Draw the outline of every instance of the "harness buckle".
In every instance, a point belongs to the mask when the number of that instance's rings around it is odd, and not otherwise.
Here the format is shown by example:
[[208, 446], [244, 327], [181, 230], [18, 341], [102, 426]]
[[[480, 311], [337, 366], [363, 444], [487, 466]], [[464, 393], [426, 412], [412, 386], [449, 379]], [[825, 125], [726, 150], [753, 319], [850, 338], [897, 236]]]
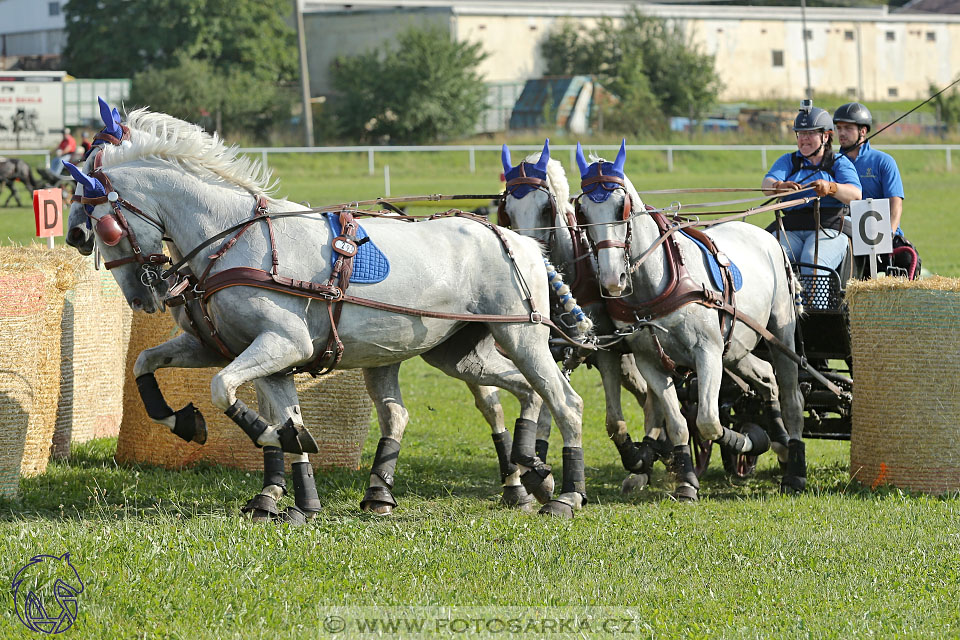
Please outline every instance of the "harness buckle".
[[543, 320], [542, 315], [539, 311], [532, 311], [530, 314], [530, 319], [531, 323], [536, 324], [541, 324]]

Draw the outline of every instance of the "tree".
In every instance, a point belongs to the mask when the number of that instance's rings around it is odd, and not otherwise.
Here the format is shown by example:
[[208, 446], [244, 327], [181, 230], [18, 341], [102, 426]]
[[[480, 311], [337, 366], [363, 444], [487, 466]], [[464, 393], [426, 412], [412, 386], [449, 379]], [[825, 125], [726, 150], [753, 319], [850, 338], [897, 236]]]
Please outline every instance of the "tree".
[[218, 71], [246, 73], [263, 82], [289, 82], [297, 79], [298, 67], [295, 32], [283, 19], [293, 11], [290, 0], [106, 0], [71, 0], [64, 6], [67, 40], [63, 53], [66, 70], [76, 77], [132, 77], [138, 72], [175, 67], [184, 58], [208, 62]]
[[[936, 108], [938, 120], [945, 125], [943, 135], [949, 132], [952, 127], [960, 123], [960, 93], [955, 89], [952, 91], [942, 93], [932, 100]], [[936, 94], [942, 90], [932, 83], [928, 86], [931, 94]]]
[[477, 71], [477, 66], [485, 57], [480, 45], [453, 41], [445, 30], [434, 28], [407, 30], [398, 36], [394, 47], [384, 50], [376, 49], [360, 55], [337, 58], [331, 66], [331, 81], [336, 92], [334, 108], [341, 134], [350, 139], [375, 142], [386, 141], [415, 144], [463, 134], [471, 130], [482, 113], [486, 97], [486, 88]]
[[289, 117], [296, 94], [292, 87], [261, 81], [251, 74], [235, 69], [224, 72], [216, 70], [210, 61], [193, 59], [181, 54], [176, 57], [176, 65], [168, 68], [143, 71], [133, 77], [127, 108], [146, 106], [184, 120], [200, 124], [209, 130], [216, 130], [223, 135], [242, 132], [249, 132], [262, 139], [272, 126]]
[[593, 29], [579, 31], [567, 21], [549, 35], [541, 47], [548, 75], [590, 74], [596, 76], [601, 83], [621, 99], [608, 121], [623, 130], [638, 132], [661, 126], [665, 115], [682, 115], [697, 119], [714, 103], [721, 87], [712, 56], [700, 52], [679, 26], [659, 18], [646, 16], [635, 8], [618, 21], [603, 17]]

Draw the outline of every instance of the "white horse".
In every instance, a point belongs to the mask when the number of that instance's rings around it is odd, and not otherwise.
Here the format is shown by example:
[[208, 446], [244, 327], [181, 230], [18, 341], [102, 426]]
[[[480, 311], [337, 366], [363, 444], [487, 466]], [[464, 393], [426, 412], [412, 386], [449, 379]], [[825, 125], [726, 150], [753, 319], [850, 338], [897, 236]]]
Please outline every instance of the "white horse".
[[[576, 228], [574, 218], [575, 213], [565, 172], [560, 162], [550, 157], [549, 140], [545, 140], [543, 151], [527, 156], [519, 165], [513, 166], [507, 144], [502, 147], [502, 163], [506, 184], [502, 215], [498, 223], [512, 228], [519, 233], [535, 239], [546, 248], [551, 262], [559, 271], [568, 287], [557, 292], [562, 298], [571, 293], [593, 323], [593, 331], [601, 335], [613, 335], [615, 327], [607, 312], [600, 294], [596, 273], [596, 260], [589, 252], [582, 230]], [[623, 466], [631, 475], [623, 482], [624, 491], [643, 486], [649, 478], [650, 469], [657, 453], [666, 454], [661, 443], [648, 436], [641, 442], [632, 441], [623, 415], [621, 401], [621, 385], [632, 395], [656, 424], [660, 424], [659, 412], [652, 394], [648, 396], [646, 383], [638, 371], [632, 352], [621, 353], [619, 344], [614, 351], [602, 349], [590, 356], [586, 361], [598, 368], [605, 393], [606, 431], [619, 452]], [[570, 317], [568, 324], [576, 322], [578, 318]]]
[[[420, 355], [443, 370], [475, 385], [502, 387], [517, 396], [522, 407], [510, 458], [520, 465], [523, 484], [538, 497], [553, 484], [549, 467], [534, 464], [535, 420], [544, 401], [558, 423], [564, 442], [563, 484], [560, 495], [546, 503], [540, 512], [569, 517], [585, 500], [581, 438], [582, 401], [556, 367], [548, 349], [549, 329], [540, 321], [539, 310], [549, 308], [546, 274], [539, 248], [526, 238], [507, 232], [498, 235], [481, 222], [454, 216], [419, 224], [387, 219], [364, 220], [363, 228], [390, 263], [389, 277], [378, 283], [349, 285], [353, 303], [344, 303], [337, 323], [333, 303], [346, 295], [330, 280], [334, 237], [325, 218], [289, 201], [266, 197], [273, 186], [259, 166], [196, 127], [163, 114], [139, 110], [131, 113], [122, 144], [102, 146], [75, 174], [84, 197], [71, 208], [68, 237], [73, 245], [89, 252], [93, 243], [85, 230], [88, 219], [96, 222], [96, 243], [132, 308], [150, 313], [161, 310], [161, 296], [169, 293], [157, 274], [164, 238], [175, 255], [186, 257], [179, 273], [193, 273], [192, 290], [202, 303], [179, 313], [197, 327], [201, 339], [188, 332], [140, 355], [134, 368], [150, 416], [182, 436], [195, 437], [203, 425], [191, 406], [174, 413], [163, 401], [152, 372], [159, 368], [225, 366], [211, 381], [212, 403], [224, 411], [259, 445], [294, 453], [301, 464], [315, 443], [303, 425], [290, 370], [316, 364], [326, 352], [325, 367], [339, 354], [338, 368], [363, 368], [367, 387], [377, 410], [382, 434], [362, 508], [384, 514], [397, 505], [392, 493], [395, 465], [408, 415], [399, 393], [398, 372], [401, 361]], [[274, 514], [282, 487], [270, 486], [252, 500], [249, 508]], [[263, 418], [236, 398], [236, 388], [255, 380]], [[301, 512], [319, 510], [316, 492], [298, 487], [295, 473], [294, 487]], [[495, 340], [514, 363], [488, 369]], [[356, 251], [359, 238], [345, 229], [336, 250]], [[231, 227], [235, 232], [219, 235], [220, 250], [201, 244]], [[247, 232], [236, 232], [249, 221]]]
[[[614, 164], [593, 156], [588, 164], [578, 144], [577, 156], [584, 192], [580, 197], [578, 219], [585, 225], [598, 261], [601, 286], [620, 308], [618, 326], [630, 326], [625, 315], [657, 323], [637, 332], [628, 340], [649, 390], [660, 399], [680, 481], [675, 494], [680, 499], [696, 500], [699, 486], [690, 461], [687, 425], [679, 409], [669, 361], [696, 371], [698, 392], [697, 428], [702, 438], [716, 441], [738, 452], [758, 455], [770, 445], [765, 432], [757, 426], [742, 435], [720, 425], [718, 397], [724, 366], [753, 383], [767, 403], [767, 415], [775, 441], [772, 445], [785, 463], [781, 491], [802, 491], [805, 485], [802, 403], [796, 363], [778, 349], [770, 348], [773, 365], [751, 353], [759, 341], [758, 333], [738, 320], [729, 335], [729, 315], [696, 303], [671, 308], [669, 299], [660, 298], [682, 267], [670, 265], [666, 242], [639, 259], [661, 239], [661, 231], [623, 170], [626, 154], [624, 141]], [[709, 227], [707, 237], [735, 263], [742, 275], [742, 289], [736, 293], [735, 310], [753, 319], [787, 347], [793, 350], [798, 310], [796, 304], [799, 287], [781, 246], [772, 235], [755, 226], [737, 221]], [[674, 234], [683, 266], [689, 273], [688, 290], [721, 302], [720, 289], [712, 283], [705, 253], [686, 235]], [[779, 422], [781, 409], [789, 441], [775, 437], [785, 432]], [[648, 422], [648, 431], [659, 426]]]

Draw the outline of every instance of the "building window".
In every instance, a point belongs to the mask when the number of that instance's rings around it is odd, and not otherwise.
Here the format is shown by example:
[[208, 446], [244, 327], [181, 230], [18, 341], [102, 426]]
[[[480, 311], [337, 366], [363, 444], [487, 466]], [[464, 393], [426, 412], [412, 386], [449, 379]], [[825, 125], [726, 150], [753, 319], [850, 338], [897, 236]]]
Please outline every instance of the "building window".
[[48, 10], [49, 16], [56, 16], [60, 15], [60, 2], [48, 2]]
[[848, 97], [849, 97], [853, 98], [857, 96], [857, 89], [854, 87], [848, 87], [846, 91], [847, 98]]
[[935, 42], [936, 40], [936, 33], [932, 31], [928, 31], [927, 33], [926, 31], [926, 41], [931, 42]]
[[888, 90], [888, 97], [893, 98], [897, 98], [898, 96], [898, 89], [895, 87], [889, 87]]
[[813, 34], [812, 30], [808, 29], [804, 29], [804, 39], [808, 40], [812, 40], [813, 38]]
[[886, 41], [895, 41], [895, 32], [893, 31], [887, 31], [886, 34]]
[[845, 30], [844, 33], [844, 39], [847, 41], [853, 41], [854, 39], [854, 31], [852, 30]]
[[784, 67], [784, 61], [783, 50], [772, 50], [772, 67]]

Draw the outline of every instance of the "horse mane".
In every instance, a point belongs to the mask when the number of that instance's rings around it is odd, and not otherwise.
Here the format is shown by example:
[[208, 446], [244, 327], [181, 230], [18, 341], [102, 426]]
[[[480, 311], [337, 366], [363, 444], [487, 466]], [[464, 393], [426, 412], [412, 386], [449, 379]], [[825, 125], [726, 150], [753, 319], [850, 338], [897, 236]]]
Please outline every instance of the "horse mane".
[[[548, 188], [554, 195], [559, 207], [561, 207], [563, 213], [573, 213], [573, 206], [570, 202], [570, 190], [568, 181], [563, 167], [561, 163], [555, 159], [551, 158], [548, 162], [546, 171]], [[540, 160], [541, 152], [537, 152], [526, 157], [524, 162], [532, 164], [536, 164]]]
[[133, 134], [129, 140], [118, 146], [105, 145], [101, 155], [103, 168], [141, 159], [158, 159], [168, 162], [193, 173], [206, 173], [218, 179], [257, 194], [270, 195], [278, 188], [278, 181], [272, 178], [272, 171], [262, 166], [259, 161], [240, 154], [239, 149], [236, 145], [227, 146], [218, 135], [205, 132], [201, 127], [162, 113], [150, 112], [146, 107], [129, 112], [125, 123]]
[[[631, 197], [632, 208], [633, 212], [638, 210], [643, 211], [645, 206], [638, 192], [629, 178], [624, 171], [624, 187], [630, 197]], [[609, 161], [594, 154], [590, 154], [589, 159], [590, 163], [601, 162], [609, 162]]]

